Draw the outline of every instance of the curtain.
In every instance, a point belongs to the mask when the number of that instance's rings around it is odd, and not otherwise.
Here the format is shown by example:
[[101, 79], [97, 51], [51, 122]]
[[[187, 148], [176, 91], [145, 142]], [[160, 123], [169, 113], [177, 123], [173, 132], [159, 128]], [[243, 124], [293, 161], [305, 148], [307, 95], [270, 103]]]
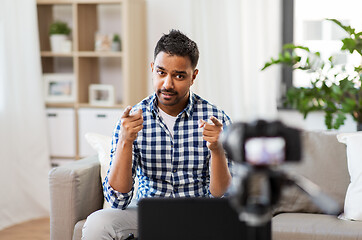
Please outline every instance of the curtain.
[[249, 121], [260, 118], [267, 119], [273, 119], [277, 117], [277, 96], [280, 83], [280, 70], [276, 67], [271, 68], [264, 71], [260, 71], [266, 61], [278, 54], [281, 49], [281, 1], [259, 0], [191, 0], [192, 37], [198, 44], [200, 52], [200, 58], [198, 67], [200, 71], [193, 90], [225, 110], [234, 120]]
[[0, 229], [24, 221], [49, 215], [49, 199], [47, 175], [50, 168], [47, 140], [45, 108], [44, 104], [41, 77], [41, 70], [37, 24], [36, 5], [35, 0], [1, 0], [0, 15], [0, 197]]

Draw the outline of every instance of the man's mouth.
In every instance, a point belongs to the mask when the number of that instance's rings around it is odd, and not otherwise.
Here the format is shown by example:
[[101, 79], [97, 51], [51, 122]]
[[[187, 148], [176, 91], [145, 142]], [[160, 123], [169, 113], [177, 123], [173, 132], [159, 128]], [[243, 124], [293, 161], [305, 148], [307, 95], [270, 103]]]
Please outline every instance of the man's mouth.
[[165, 97], [171, 97], [177, 94], [175, 93], [177, 92], [164, 91], [160, 91], [161, 94]]
[[171, 93], [167, 93], [163, 92], [162, 94], [166, 96], [173, 96], [175, 94]]

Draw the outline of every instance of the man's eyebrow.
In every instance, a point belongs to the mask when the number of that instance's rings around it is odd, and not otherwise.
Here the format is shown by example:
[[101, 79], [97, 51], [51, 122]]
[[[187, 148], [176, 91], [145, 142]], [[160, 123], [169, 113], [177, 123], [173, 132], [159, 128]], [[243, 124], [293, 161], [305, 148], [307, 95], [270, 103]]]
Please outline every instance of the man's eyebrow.
[[[187, 74], [187, 72], [185, 71], [179, 71], [175, 70], [174, 72], [173, 70], [173, 73], [180, 74]], [[167, 70], [163, 67], [158, 65], [156, 65], [156, 69], [157, 68], [164, 71]]]
[[185, 71], [174, 71], [174, 73], [179, 74], [187, 74], [187, 72]]
[[162, 70], [165, 70], [165, 68], [158, 65], [156, 65], [156, 68], [158, 68]]

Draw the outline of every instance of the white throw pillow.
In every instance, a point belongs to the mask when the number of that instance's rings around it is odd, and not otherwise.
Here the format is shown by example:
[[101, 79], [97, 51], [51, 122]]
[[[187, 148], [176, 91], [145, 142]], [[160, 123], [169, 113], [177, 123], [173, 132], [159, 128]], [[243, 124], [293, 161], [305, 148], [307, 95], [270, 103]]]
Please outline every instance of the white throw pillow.
[[[95, 133], [87, 133], [86, 132], [85, 137], [87, 141], [91, 146], [91, 147], [97, 151], [100, 164], [101, 168], [101, 183], [103, 183], [108, 171], [111, 159], [110, 156], [112, 145], [112, 138], [109, 136], [107, 136]], [[110, 208], [110, 206], [106, 200], [104, 198], [104, 203], [103, 208]], [[135, 187], [134, 185], [135, 190], [134, 194], [136, 194], [137, 189], [138, 185], [138, 179], [136, 176]], [[131, 204], [132, 205], [136, 204], [136, 203], [133, 197]]]
[[344, 210], [344, 214], [343, 219], [354, 220], [362, 221], [362, 165], [362, 132], [356, 132], [354, 133], [346, 133], [338, 134], [337, 138], [339, 142], [346, 144], [347, 148], [346, 151], [347, 153], [348, 169], [350, 177], [350, 183], [347, 190], [345, 198]]

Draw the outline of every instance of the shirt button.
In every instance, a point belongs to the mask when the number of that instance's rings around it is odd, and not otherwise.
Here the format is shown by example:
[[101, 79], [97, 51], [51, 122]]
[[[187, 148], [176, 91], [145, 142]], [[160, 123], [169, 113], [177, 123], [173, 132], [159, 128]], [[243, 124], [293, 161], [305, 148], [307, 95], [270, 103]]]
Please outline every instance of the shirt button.
[[175, 170], [177, 169], [173, 170], [173, 173], [176, 173], [177, 170]]

